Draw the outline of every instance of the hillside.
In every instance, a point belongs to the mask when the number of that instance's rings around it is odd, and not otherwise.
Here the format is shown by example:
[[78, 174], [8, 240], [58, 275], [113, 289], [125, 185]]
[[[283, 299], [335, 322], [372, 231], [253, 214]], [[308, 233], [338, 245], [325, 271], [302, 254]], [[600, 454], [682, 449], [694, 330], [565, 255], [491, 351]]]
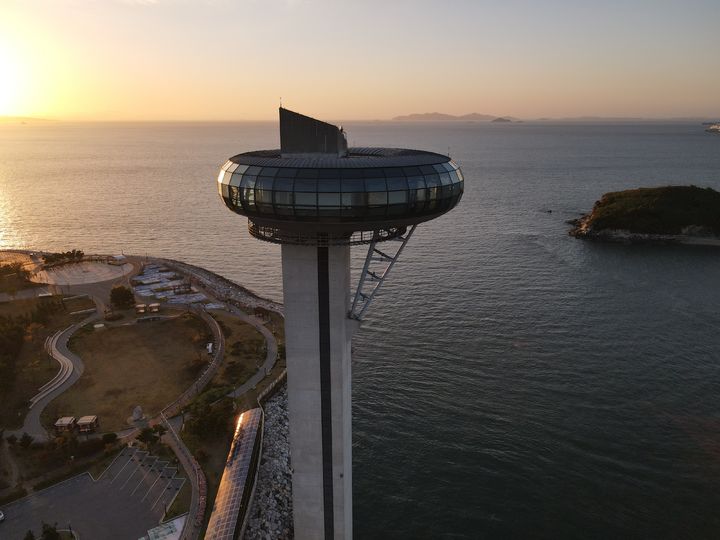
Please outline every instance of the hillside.
[[[490, 122], [498, 118], [498, 116], [478, 113], [473, 113], [462, 115], [456, 115], [434, 112], [432, 113], [416, 113], [407, 115], [397, 116], [392, 119], [394, 121], [410, 121], [433, 122]], [[513, 117], [504, 117], [509, 119]]]
[[694, 186], [666, 186], [668, 187], [644, 188], [608, 193], [596, 202], [591, 213], [571, 222], [575, 227], [569, 233], [574, 236], [604, 239], [626, 239], [630, 240], [643, 238], [628, 238], [627, 234], [634, 235], [683, 235], [697, 237], [720, 237], [720, 193], [710, 188], [701, 188]]

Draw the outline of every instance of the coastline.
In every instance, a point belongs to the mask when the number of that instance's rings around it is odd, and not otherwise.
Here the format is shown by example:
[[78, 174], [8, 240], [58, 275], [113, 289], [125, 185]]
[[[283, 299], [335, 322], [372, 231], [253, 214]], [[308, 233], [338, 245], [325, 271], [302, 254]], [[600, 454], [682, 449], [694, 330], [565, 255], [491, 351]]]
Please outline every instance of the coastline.
[[568, 232], [569, 235], [578, 238], [611, 243], [634, 244], [668, 244], [702, 246], [720, 247], [720, 237], [714, 236], [649, 234], [641, 233], [635, 233], [627, 230], [611, 229], [605, 229], [597, 231], [587, 227], [583, 221], [589, 216], [576, 220], [571, 220], [566, 222], [576, 226]]

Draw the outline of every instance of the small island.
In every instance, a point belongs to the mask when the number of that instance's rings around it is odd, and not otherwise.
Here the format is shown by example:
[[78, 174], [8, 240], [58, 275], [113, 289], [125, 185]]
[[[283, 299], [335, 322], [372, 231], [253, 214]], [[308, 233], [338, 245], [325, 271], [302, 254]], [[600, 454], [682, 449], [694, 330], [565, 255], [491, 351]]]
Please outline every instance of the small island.
[[687, 244], [720, 245], [720, 193], [710, 188], [702, 188], [690, 185], [635, 189], [608, 193], [595, 203], [592, 212], [580, 218], [567, 222], [575, 227], [568, 233], [574, 237], [626, 243], [680, 243]]

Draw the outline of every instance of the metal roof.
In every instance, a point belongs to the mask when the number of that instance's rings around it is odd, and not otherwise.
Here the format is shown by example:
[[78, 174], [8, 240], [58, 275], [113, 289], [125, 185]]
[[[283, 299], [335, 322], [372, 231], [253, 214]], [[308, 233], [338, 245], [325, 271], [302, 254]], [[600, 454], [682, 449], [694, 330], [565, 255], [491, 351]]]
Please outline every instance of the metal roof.
[[261, 423], [262, 412], [260, 408], [255, 408], [244, 412], [237, 421], [236, 430], [213, 506], [206, 531], [205, 540], [232, 540], [238, 537], [244, 516], [240, 515], [243, 505], [247, 503], [252, 487], [252, 478], [251, 463], [256, 440]]
[[397, 148], [363, 147], [349, 148], [347, 157], [338, 157], [322, 154], [310, 154], [300, 157], [295, 156], [285, 158], [281, 157], [280, 149], [263, 150], [247, 152], [233, 156], [230, 161], [234, 163], [253, 166], [308, 168], [365, 168], [407, 166], [432, 165], [450, 161], [450, 157], [438, 153], [416, 150]]

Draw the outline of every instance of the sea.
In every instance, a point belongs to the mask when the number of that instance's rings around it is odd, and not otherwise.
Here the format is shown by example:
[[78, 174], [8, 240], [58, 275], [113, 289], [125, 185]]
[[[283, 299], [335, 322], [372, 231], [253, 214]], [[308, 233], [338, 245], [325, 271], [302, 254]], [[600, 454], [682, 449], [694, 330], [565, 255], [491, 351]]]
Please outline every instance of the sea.
[[[566, 221], [587, 212], [605, 192], [644, 186], [689, 184], [720, 189], [720, 140], [695, 123], [595, 123], [431, 124], [346, 122], [350, 145], [411, 147], [451, 154], [465, 172], [465, 194], [459, 206], [447, 215], [419, 227], [369, 311], [366, 322], [353, 341], [353, 446], [354, 532], [357, 539], [494, 538], [716, 538], [720, 536], [720, 247], [602, 244], [569, 237]], [[250, 238], [245, 220], [225, 209], [217, 195], [216, 174], [228, 156], [253, 149], [278, 147], [277, 123], [54, 123], [0, 125], [0, 247], [166, 256], [201, 265], [272, 299], [283, 300], [279, 247]], [[354, 275], [365, 254], [363, 247], [353, 248]]]

